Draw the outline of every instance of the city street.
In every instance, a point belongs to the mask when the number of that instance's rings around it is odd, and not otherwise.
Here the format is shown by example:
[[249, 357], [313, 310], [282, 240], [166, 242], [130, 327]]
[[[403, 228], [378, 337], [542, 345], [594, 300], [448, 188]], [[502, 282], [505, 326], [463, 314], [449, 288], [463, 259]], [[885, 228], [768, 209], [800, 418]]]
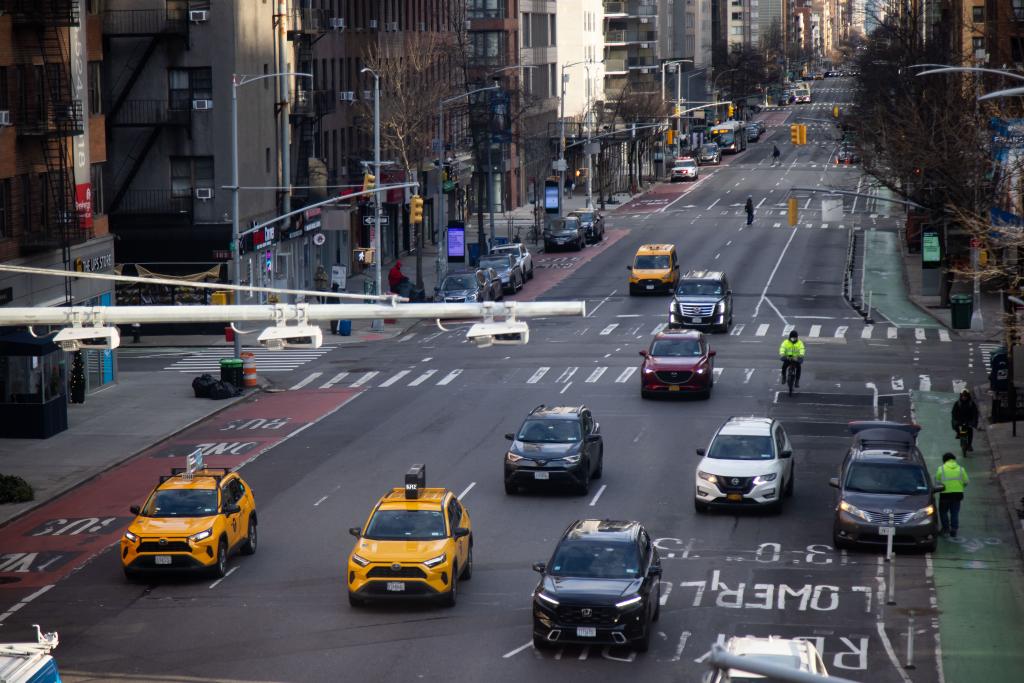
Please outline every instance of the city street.
[[[857, 166], [836, 166], [831, 107], [852, 97], [852, 82], [835, 78], [813, 83], [814, 103], [765, 112], [767, 131], [746, 151], [704, 168], [694, 183], [665, 184], [607, 215], [607, 240], [580, 252], [535, 253], [537, 276], [516, 298], [522, 300], [586, 300], [588, 317], [532, 320], [529, 345], [478, 349], [463, 338], [469, 323], [439, 327], [425, 320], [394, 340], [320, 349], [267, 354], [273, 390], [239, 403], [1, 529], [0, 622], [8, 634], [27, 634], [32, 623], [60, 632], [59, 660], [64, 680], [317, 681], [403, 681], [444, 678], [459, 681], [700, 681], [711, 644], [734, 635], [804, 637], [816, 643], [830, 672], [853, 680], [892, 683], [940, 682], [939, 613], [932, 554], [899, 554], [892, 569], [879, 551], [832, 549], [834, 490], [829, 487], [849, 444], [851, 419], [912, 420], [911, 390], [951, 392], [986, 381], [981, 350], [932, 325], [906, 325], [877, 315], [870, 326], [842, 298], [842, 278], [852, 231], [894, 232], [897, 223], [872, 203], [847, 197], [842, 221], [822, 221], [820, 196], [801, 192], [799, 224], [788, 226], [785, 203], [792, 187], [856, 189], [864, 183]], [[661, 616], [648, 654], [626, 648], [572, 646], [539, 653], [531, 645], [532, 563], [547, 560], [562, 532], [573, 519], [592, 518], [640, 520], [656, 540], [662, 559]], [[474, 579], [463, 585], [455, 608], [400, 603], [354, 609], [346, 601], [344, 566], [353, 541], [347, 530], [362, 524], [376, 501], [415, 463], [425, 463], [427, 483], [458, 493], [473, 519]], [[115, 545], [145, 493], [195, 446], [207, 450], [209, 465], [241, 466], [259, 507], [261, 548], [252, 557], [232, 557], [228, 577], [125, 582]], [[732, 284], [736, 319], [730, 333], [708, 334], [716, 355], [711, 399], [642, 400], [637, 355], [667, 323], [667, 296], [629, 297], [626, 270], [639, 244], [675, 243], [682, 270], [725, 270]], [[780, 515], [756, 512], [696, 514], [693, 503], [696, 454], [726, 417], [756, 414], [781, 419], [794, 444], [795, 492]], [[506, 494], [501, 483], [506, 438], [536, 405], [587, 404], [604, 434], [604, 475], [584, 497], [561, 491]], [[177, 372], [183, 381], [215, 367], [216, 350], [133, 350], [120, 356], [122, 371]], [[791, 328], [808, 344], [801, 388], [790, 398], [779, 383], [778, 345]], [[808, 118], [808, 145], [791, 146], [788, 125]], [[936, 563], [961, 550], [944, 543], [934, 555]], [[906, 669], [908, 631], [913, 633], [914, 669]], [[743, 206], [749, 195], [757, 208], [748, 227]], [[781, 167], [771, 166], [772, 142], [782, 150]], [[957, 642], [941, 642], [942, 653], [956, 653]]]

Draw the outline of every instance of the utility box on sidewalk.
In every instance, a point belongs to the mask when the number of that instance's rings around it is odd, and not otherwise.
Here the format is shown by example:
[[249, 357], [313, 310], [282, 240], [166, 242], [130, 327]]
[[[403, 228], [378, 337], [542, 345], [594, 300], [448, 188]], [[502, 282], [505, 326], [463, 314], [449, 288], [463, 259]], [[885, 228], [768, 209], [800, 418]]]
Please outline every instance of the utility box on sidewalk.
[[970, 329], [973, 310], [973, 297], [969, 294], [955, 294], [950, 296], [950, 300], [952, 324], [953, 329]]

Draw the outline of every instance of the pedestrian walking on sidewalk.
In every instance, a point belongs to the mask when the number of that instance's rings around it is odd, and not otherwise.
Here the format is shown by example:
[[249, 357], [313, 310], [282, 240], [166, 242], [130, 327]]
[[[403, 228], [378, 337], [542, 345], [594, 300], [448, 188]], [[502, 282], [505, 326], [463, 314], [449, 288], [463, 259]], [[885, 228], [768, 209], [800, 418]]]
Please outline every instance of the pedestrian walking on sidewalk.
[[754, 206], [752, 201], [752, 197], [748, 196], [745, 206], [745, 210], [747, 215], [747, 225], [751, 225], [754, 218]]
[[780, 163], [780, 151], [776, 144], [773, 143], [772, 162], [773, 167]]
[[[325, 292], [329, 290], [329, 277], [323, 265], [318, 263], [314, 277], [314, 283], [316, 291]], [[325, 298], [322, 296], [318, 296], [319, 303], [325, 303]]]
[[943, 484], [944, 490], [939, 493], [939, 511], [941, 527], [940, 534], [956, 538], [958, 532], [959, 524], [959, 514], [965, 488], [969, 482], [966, 470], [958, 464], [953, 454], [948, 452], [942, 456], [943, 464], [936, 470], [935, 479], [937, 484]]

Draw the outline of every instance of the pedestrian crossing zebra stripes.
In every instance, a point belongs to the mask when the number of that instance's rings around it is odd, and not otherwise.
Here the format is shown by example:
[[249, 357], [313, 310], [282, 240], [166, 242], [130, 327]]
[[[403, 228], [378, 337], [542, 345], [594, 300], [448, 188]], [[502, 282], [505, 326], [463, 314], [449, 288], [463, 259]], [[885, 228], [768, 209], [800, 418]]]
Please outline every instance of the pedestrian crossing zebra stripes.
[[[333, 350], [335, 346], [324, 346], [318, 349], [287, 349], [280, 351], [269, 351], [261, 347], [245, 347], [242, 351], [253, 353], [259, 373], [291, 372], [311, 361], [316, 360]], [[166, 371], [175, 371], [185, 373], [219, 373], [220, 359], [233, 357], [231, 349], [224, 347], [210, 347], [186, 355], [162, 369]]]

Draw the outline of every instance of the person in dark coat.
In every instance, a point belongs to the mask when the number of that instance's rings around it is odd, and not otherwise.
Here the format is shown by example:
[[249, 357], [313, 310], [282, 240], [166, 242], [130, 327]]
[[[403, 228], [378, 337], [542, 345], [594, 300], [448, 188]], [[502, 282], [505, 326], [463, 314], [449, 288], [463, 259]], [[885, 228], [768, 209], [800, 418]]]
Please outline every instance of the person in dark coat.
[[751, 225], [754, 217], [754, 206], [752, 201], [752, 197], [748, 196], [745, 206], [745, 210], [747, 215], [747, 225]]
[[973, 451], [973, 430], [978, 427], [979, 415], [979, 410], [969, 391], [963, 390], [959, 399], [953, 406], [951, 415], [953, 431], [957, 432], [959, 426], [963, 425], [967, 427], [967, 451]]

